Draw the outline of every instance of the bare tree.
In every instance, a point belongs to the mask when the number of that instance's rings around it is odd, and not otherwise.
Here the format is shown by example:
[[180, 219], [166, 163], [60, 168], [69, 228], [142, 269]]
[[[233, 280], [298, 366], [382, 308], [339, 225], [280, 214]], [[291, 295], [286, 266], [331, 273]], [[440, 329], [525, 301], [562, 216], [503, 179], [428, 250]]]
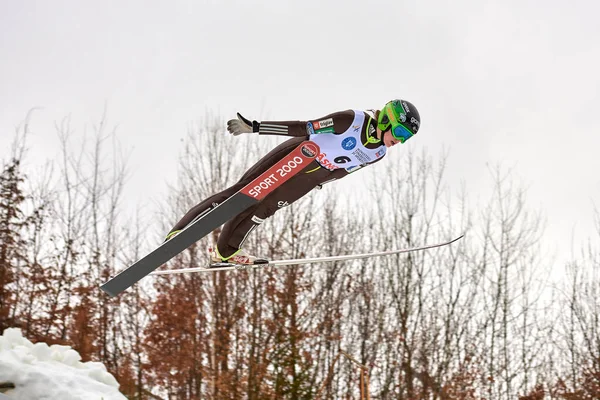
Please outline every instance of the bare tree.
[[[439, 396], [442, 379], [448, 375], [448, 361], [440, 357], [450, 352], [461, 353], [460, 342], [452, 341], [459, 334], [453, 320], [462, 301], [462, 287], [456, 274], [461, 272], [458, 255], [453, 252], [453, 248], [445, 248], [438, 251], [416, 253], [383, 259], [377, 263], [382, 272], [378, 284], [377, 292], [382, 293], [381, 302], [386, 305], [383, 328], [385, 339], [379, 363], [386, 367], [381, 375], [375, 374], [372, 381], [378, 385], [382, 398], [421, 398], [428, 395]], [[418, 155], [410, 153], [396, 162], [401, 163], [404, 173], [400, 175], [390, 175], [384, 182], [376, 181], [379, 186], [373, 191], [381, 194], [376, 216], [377, 224], [373, 234], [385, 248], [402, 248], [439, 240], [463, 230], [465, 226], [454, 227], [451, 215], [457, 213], [449, 207], [442, 208], [445, 190], [443, 180], [445, 163], [444, 157], [436, 167], [425, 153]], [[468, 223], [468, 217], [459, 215], [459, 222]], [[449, 312], [445, 317], [443, 311]]]
[[[103, 362], [118, 379], [131, 376], [131, 363], [122, 357], [128, 341], [122, 340], [128, 335], [119, 328], [124, 317], [123, 302], [129, 294], [124, 295], [117, 301], [104, 296], [98, 289], [98, 285], [122, 267], [121, 261], [126, 258], [125, 251], [136, 251], [125, 246], [126, 222], [120, 214], [122, 197], [127, 177], [127, 156], [122, 150], [116, 138], [116, 130], [109, 126], [105, 110], [99, 122], [94, 125], [90, 135], [77, 135], [71, 126], [69, 118], [63, 119], [56, 127], [61, 147], [60, 174], [55, 184], [55, 201], [53, 201], [54, 233], [51, 241], [54, 247], [54, 262], [46, 266], [45, 273], [53, 277], [54, 283], [48, 306], [50, 318], [62, 325], [58, 327], [62, 335], [79, 351], [84, 359], [93, 359]], [[80, 147], [75, 148], [77, 141], [81, 141]]]
[[482, 214], [483, 234], [482, 252], [478, 257], [478, 262], [485, 275], [482, 288], [485, 294], [482, 299], [485, 318], [481, 327], [484, 340], [481, 344], [487, 351], [488, 394], [497, 398], [514, 398], [515, 392], [527, 390], [536, 361], [537, 350], [544, 346], [544, 334], [536, 329], [533, 318], [534, 307], [545, 283], [535, 279], [541, 271], [540, 265], [541, 259], [539, 242], [543, 231], [543, 221], [540, 214], [532, 211], [526, 206], [526, 190], [521, 186], [517, 186], [513, 175], [498, 168], [491, 171], [494, 184], [493, 196]]
[[[567, 265], [566, 272], [569, 279], [564, 281], [559, 287], [561, 296], [559, 301], [563, 305], [561, 314], [558, 318], [561, 322], [559, 330], [558, 347], [564, 357], [559, 376], [565, 376], [559, 382], [560, 393], [565, 398], [584, 399], [600, 397], [600, 248], [597, 244], [597, 240], [590, 239], [588, 243], [581, 248], [580, 256]], [[600, 213], [595, 209], [596, 239], [600, 236]]]
[[[247, 274], [226, 275], [217, 273], [209, 276], [193, 275], [179, 275], [156, 280], [155, 287], [160, 293], [153, 310], [154, 317], [146, 329], [146, 350], [155, 376], [174, 391], [168, 395], [184, 399], [207, 395], [213, 398], [241, 398], [247, 378], [242, 372], [245, 358], [240, 352], [246, 347], [239, 340], [244, 338], [245, 331], [241, 322], [246, 314], [247, 290], [251, 283]], [[236, 181], [252, 158], [259, 157], [246, 151], [247, 138], [224, 139], [222, 120], [208, 114], [199, 126], [191, 126], [181, 154], [177, 186], [171, 188], [168, 203], [163, 212], [163, 233], [191, 207], [212, 194], [222, 190]], [[182, 267], [205, 265], [207, 261], [206, 249], [217, 236], [213, 235], [201, 240], [172, 261], [170, 265]], [[165, 350], [177, 358], [177, 362], [182, 368], [179, 374], [172, 375], [170, 365], [162, 363]], [[180, 313], [179, 308], [185, 309], [187, 318], [175, 321], [164, 314]], [[180, 339], [175, 343], [163, 342], [162, 332], [170, 332]], [[181, 343], [189, 344], [182, 348]], [[194, 309], [192, 315], [187, 312]]]

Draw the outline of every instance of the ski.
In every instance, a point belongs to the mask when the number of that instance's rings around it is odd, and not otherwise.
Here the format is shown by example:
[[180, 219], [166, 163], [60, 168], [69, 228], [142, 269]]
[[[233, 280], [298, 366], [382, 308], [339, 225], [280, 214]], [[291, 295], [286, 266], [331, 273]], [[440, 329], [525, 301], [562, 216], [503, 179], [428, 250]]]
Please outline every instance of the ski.
[[222, 263], [214, 264], [210, 267], [200, 267], [171, 270], [157, 271], [153, 272], [152, 275], [163, 275], [202, 272], [213, 272], [237, 270], [249, 270], [263, 268], [269, 266], [279, 267], [280, 266], [299, 265], [315, 263], [321, 263], [337, 261], [354, 260], [384, 256], [413, 252], [442, 247], [449, 245], [459, 240], [466, 235], [463, 234], [451, 240], [434, 244], [396, 250], [370, 253], [335, 256], [330, 256], [311, 258], [297, 259], [279, 260], [269, 261], [265, 263], [250, 264], [248, 265]]
[[319, 154], [320, 148], [313, 141], [305, 141], [285, 157], [262, 174], [230, 197], [195, 220], [178, 234], [103, 284], [100, 288], [109, 295], [115, 297], [202, 238], [229, 220], [261, 200], [282, 184], [307, 167], [310, 162]]

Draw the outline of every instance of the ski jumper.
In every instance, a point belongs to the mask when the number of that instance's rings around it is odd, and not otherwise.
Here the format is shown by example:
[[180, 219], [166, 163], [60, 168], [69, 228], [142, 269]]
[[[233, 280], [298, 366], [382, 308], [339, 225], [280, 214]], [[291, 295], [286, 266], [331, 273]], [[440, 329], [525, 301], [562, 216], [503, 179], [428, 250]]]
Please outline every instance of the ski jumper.
[[386, 146], [375, 136], [377, 121], [372, 113], [354, 110], [347, 110], [327, 115], [319, 119], [308, 121], [261, 121], [258, 133], [262, 135], [279, 135], [293, 137], [277, 146], [245, 172], [238, 182], [230, 187], [206, 199], [189, 210], [179, 222], [173, 227], [172, 231], [181, 230], [235, 193], [295, 149], [301, 142], [310, 139], [320, 146], [321, 152], [305, 171], [293, 177], [267, 196], [258, 204], [246, 210], [225, 224], [217, 242], [217, 248], [220, 255], [227, 260], [239, 250], [250, 233], [278, 210], [291, 204], [321, 184], [341, 178], [358, 169], [381, 160], [386, 154]]

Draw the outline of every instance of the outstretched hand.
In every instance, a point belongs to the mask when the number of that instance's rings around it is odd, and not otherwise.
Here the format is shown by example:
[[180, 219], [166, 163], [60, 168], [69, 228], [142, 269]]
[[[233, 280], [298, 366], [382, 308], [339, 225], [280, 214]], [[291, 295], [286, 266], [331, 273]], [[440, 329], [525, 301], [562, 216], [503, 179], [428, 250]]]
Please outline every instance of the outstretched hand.
[[245, 118], [239, 113], [237, 113], [237, 119], [232, 119], [227, 122], [227, 130], [236, 137], [241, 134], [248, 133], [258, 132], [259, 128], [259, 123], [256, 121], [251, 121]]

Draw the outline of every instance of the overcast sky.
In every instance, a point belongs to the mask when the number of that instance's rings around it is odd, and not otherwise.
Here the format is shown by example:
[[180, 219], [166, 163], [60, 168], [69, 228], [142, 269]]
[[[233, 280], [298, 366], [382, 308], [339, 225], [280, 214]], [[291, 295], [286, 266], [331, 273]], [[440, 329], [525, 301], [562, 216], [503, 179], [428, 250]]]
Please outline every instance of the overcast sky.
[[53, 157], [58, 148], [53, 123], [71, 114], [73, 128], [81, 132], [100, 118], [105, 104], [123, 146], [132, 149], [130, 193], [138, 197], [155, 196], [174, 173], [181, 142], [191, 122], [199, 120], [208, 109], [227, 118], [239, 111], [251, 119], [313, 119], [337, 110], [379, 108], [391, 98], [404, 98], [418, 106], [423, 122], [418, 136], [390, 153], [426, 148], [435, 156], [444, 147], [450, 151], [448, 174], [451, 184], [465, 182], [470, 193], [477, 194], [487, 179], [486, 163], [510, 165], [530, 188], [529, 201], [547, 212], [550, 238], [569, 244], [573, 228], [582, 238], [590, 234], [593, 202], [600, 205], [600, 22], [600, 3], [593, 1], [472, 0], [446, 1], [295, 1], [275, 0], [253, 1], [140, 1], [60, 1], [0, 0], [0, 149], [9, 145], [15, 128], [31, 107], [41, 107], [32, 117], [31, 158]]

